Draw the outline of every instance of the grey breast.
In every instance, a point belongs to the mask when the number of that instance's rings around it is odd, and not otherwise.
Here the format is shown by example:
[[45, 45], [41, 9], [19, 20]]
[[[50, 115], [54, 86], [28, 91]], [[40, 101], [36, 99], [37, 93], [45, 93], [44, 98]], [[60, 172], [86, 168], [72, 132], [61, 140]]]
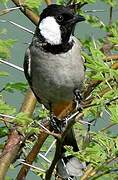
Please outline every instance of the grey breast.
[[31, 63], [32, 83], [33, 89], [37, 96], [41, 97], [45, 99], [46, 99], [47, 103], [49, 102], [53, 104], [53, 103], [57, 103], [61, 101], [67, 101], [72, 100], [73, 96], [73, 91], [75, 88], [79, 88], [81, 90], [84, 78], [84, 71], [83, 60], [80, 54], [80, 49], [81, 49], [79, 41], [74, 37], [73, 36], [74, 43], [73, 48], [66, 53], [63, 53], [54, 55], [50, 53], [46, 53], [42, 51], [39, 47], [35, 47], [35, 48], [31, 46], [30, 50], [31, 52]]

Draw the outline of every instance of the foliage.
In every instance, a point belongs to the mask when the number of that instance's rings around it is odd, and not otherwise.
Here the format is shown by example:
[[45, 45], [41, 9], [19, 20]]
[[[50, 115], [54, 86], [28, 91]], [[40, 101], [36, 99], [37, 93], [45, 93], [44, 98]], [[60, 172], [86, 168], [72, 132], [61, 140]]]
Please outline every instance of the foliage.
[[12, 93], [15, 91], [13, 90], [24, 92], [27, 90], [27, 84], [23, 82], [19, 82], [15, 83], [12, 82], [8, 83], [7, 83], [4, 88], [4, 90], [5, 90]]
[[14, 44], [16, 41], [12, 39], [10, 39], [4, 40], [0, 39], [0, 58], [10, 58], [10, 49]]
[[13, 107], [5, 103], [2, 99], [1, 97], [0, 102], [0, 113], [2, 114], [13, 115], [16, 111], [17, 110]]
[[[87, 100], [90, 100], [89, 104], [84, 104], [88, 106], [84, 108], [83, 107], [84, 119], [92, 124], [96, 121], [95, 126], [86, 126], [76, 123], [75, 128], [77, 137], [79, 140], [78, 144], [79, 144], [80, 151], [76, 153], [72, 151], [71, 147], [66, 146], [67, 154], [71, 155], [75, 155], [78, 159], [93, 167], [96, 173], [90, 178], [92, 180], [97, 179], [101, 180], [106, 179], [117, 179], [118, 177], [117, 173], [118, 169], [118, 165], [115, 161], [118, 155], [118, 142], [117, 131], [109, 127], [118, 127], [118, 68], [114, 68], [114, 64], [118, 63], [117, 59], [112, 59], [108, 60], [106, 56], [117, 54], [118, 46], [118, 21], [112, 21], [104, 24], [101, 18], [95, 15], [85, 14], [81, 9], [81, 13], [86, 17], [86, 22], [92, 26], [93, 28], [96, 27], [101, 31], [102, 30], [106, 34], [104, 38], [98, 39], [90, 35], [89, 37], [85, 37], [85, 39], [81, 39], [84, 49], [82, 52], [83, 57], [86, 59], [85, 67], [86, 65], [86, 74], [85, 89], [93, 82], [100, 81], [92, 90], [90, 95]], [[49, 116], [49, 112], [41, 108], [37, 111], [35, 111], [33, 117], [29, 118], [28, 114], [23, 112], [17, 112], [16, 108], [12, 107], [6, 99], [6, 94], [12, 93], [20, 91], [23, 95], [26, 90], [28, 86], [26, 83], [17, 81], [13, 83], [11, 79], [9, 83], [5, 82], [4, 84], [4, 88], [1, 87], [0, 104], [0, 119], [1, 123], [0, 128], [0, 136], [1, 140], [0, 149], [2, 149], [4, 145], [4, 142], [2, 142], [2, 138], [7, 138], [10, 129], [11, 129], [16, 125], [18, 126], [18, 130], [23, 136], [28, 138], [25, 144], [21, 153], [21, 157], [25, 158], [35, 143], [40, 130], [39, 126], [40, 120], [44, 119]], [[11, 57], [11, 48], [15, 46], [16, 40], [9, 38], [3, 38], [7, 31], [6, 29], [0, 29], [0, 59], [6, 60]], [[24, 5], [32, 10], [39, 15], [39, 7], [42, 7], [42, 0], [25, 0]], [[117, 6], [117, 0], [99, 0], [108, 6], [113, 8]], [[53, 138], [49, 136], [49, 138], [41, 150], [42, 153], [45, 153], [52, 142]], [[9, 77], [9, 73], [1, 69], [0, 74], [0, 81], [6, 78], [4, 77]], [[77, 0], [77, 2], [87, 2], [92, 7], [96, 0]], [[102, 127], [98, 128], [99, 124], [101, 124], [101, 120], [104, 120], [107, 125]], [[35, 170], [34, 169], [34, 173], [38, 176], [45, 175], [39, 171]], [[65, 4], [69, 1], [57, 0], [56, 2], [59, 4]], [[5, 6], [8, 5], [7, 1], [0, 0]], [[38, 167], [39, 165], [40, 159], [39, 156], [36, 159], [36, 164], [38, 161]], [[43, 161], [43, 167], [47, 168], [48, 165]], [[3, 115], [11, 115], [11, 118], [1, 116]], [[51, 151], [51, 159], [52, 159], [53, 154]], [[107, 47], [107, 52], [106, 50], [104, 47]], [[6, 179], [10, 179], [8, 176]], [[107, 116], [104, 115], [106, 112]], [[0, 64], [1, 68], [3, 66]]]
[[7, 2], [10, 0], [0, 0], [0, 3], [3, 3], [7, 8]]
[[0, 71], [0, 77], [8, 76], [10, 74], [4, 71]]
[[28, 5], [28, 8], [32, 9], [34, 11], [38, 14], [39, 8], [40, 5], [41, 7], [42, 1], [43, 0], [34, 0], [36, 1], [29, 0], [25, 0], [24, 3], [27, 7]]
[[[95, 0], [78, 0], [75, 2], [80, 3], [80, 2], [83, 3], [95, 3]], [[64, 0], [56, 0], [57, 4], [66, 4], [70, 1], [67, 0], [63, 1]]]

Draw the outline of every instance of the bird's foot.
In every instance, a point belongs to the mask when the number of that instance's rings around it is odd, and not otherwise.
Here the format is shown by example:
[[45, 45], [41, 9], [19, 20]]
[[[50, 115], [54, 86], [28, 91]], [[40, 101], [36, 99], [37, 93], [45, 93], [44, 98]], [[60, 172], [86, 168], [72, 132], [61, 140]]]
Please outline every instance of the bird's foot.
[[75, 89], [73, 93], [74, 93], [74, 100], [76, 104], [76, 110], [80, 112], [82, 112], [83, 109], [81, 103], [82, 99], [83, 99], [82, 95], [78, 89]]
[[53, 113], [51, 113], [50, 118], [51, 127], [52, 127], [55, 133], [61, 133], [63, 131], [64, 125], [65, 124], [64, 120], [59, 120], [55, 115], [54, 117]]

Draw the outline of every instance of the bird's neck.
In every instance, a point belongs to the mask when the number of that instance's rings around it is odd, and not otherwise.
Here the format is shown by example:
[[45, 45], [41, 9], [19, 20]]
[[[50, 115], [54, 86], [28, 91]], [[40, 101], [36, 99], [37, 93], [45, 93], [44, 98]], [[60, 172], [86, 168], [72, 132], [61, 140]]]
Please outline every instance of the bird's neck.
[[64, 43], [57, 45], [52, 45], [48, 43], [47, 44], [43, 46], [43, 49], [47, 52], [51, 52], [49, 53], [56, 54], [65, 53], [69, 51], [72, 47], [73, 45], [73, 41], [72, 41], [70, 42], [69, 42], [65, 44]]
[[46, 41], [44, 37], [40, 34], [41, 33], [36, 31], [33, 39], [35, 41], [34, 45], [37, 45], [35, 44], [39, 45], [40, 48], [44, 51], [48, 53], [48, 52], [54, 54], [66, 53], [67, 52], [71, 49], [72, 49], [74, 42], [72, 39], [67, 42], [64, 43], [64, 42], [58, 45], [53, 45], [47, 42]]

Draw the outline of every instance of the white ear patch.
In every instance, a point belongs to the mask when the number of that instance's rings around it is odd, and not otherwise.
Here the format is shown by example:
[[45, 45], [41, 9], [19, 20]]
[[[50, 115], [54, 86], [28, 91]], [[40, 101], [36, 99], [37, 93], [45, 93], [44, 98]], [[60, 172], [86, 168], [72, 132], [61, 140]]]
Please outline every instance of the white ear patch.
[[60, 26], [56, 21], [54, 17], [49, 16], [47, 17], [40, 22], [39, 27], [41, 35], [46, 39], [46, 41], [52, 45], [56, 45], [61, 44], [61, 35]]

